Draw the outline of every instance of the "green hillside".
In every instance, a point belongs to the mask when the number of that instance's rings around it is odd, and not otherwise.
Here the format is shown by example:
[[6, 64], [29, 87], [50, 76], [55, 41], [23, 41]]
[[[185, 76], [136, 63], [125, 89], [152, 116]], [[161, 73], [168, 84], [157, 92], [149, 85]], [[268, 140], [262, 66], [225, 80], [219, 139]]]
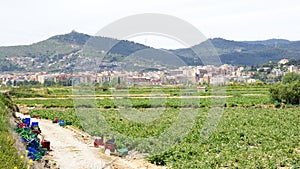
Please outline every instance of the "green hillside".
[[199, 65], [203, 64], [200, 57], [196, 55], [194, 51], [200, 52], [207, 50], [207, 44], [212, 44], [215, 48], [223, 64], [224, 63], [235, 65], [259, 65], [271, 61], [276, 62], [283, 58], [296, 59], [300, 59], [300, 41], [290, 41], [282, 39], [273, 39], [262, 41], [233, 41], [220, 38], [210, 39], [192, 47], [188, 48], [173, 50], [162, 50], [153, 48], [140, 44], [125, 40], [119, 40], [106, 37], [92, 36], [72, 31], [71, 33], [62, 35], [53, 36], [46, 40], [29, 45], [0, 47], [0, 71], [38, 71], [61, 72], [69, 72], [73, 70], [75, 66], [79, 62], [78, 58], [84, 58], [91, 57], [99, 59], [101, 64], [118, 63], [127, 67], [134, 68], [134, 63], [138, 63], [137, 69], [162, 68], [169, 68], [187, 65]]
[[[286, 40], [278, 40], [254, 41], [246, 41], [242, 42], [226, 40], [221, 38], [216, 38], [214, 39], [210, 39], [210, 41], [213, 45], [218, 53], [222, 62], [223, 63], [235, 65], [258, 65], [263, 64], [270, 61], [274, 62], [278, 62], [281, 58], [286, 58], [291, 59], [289, 58], [300, 59], [300, 42], [298, 41], [293, 42]], [[172, 51], [174, 53], [187, 60], [192, 60], [191, 58], [197, 57], [193, 51], [197, 51], [202, 49], [206, 47], [205, 41], [203, 43], [196, 45], [191, 48], [185, 49], [180, 49]]]

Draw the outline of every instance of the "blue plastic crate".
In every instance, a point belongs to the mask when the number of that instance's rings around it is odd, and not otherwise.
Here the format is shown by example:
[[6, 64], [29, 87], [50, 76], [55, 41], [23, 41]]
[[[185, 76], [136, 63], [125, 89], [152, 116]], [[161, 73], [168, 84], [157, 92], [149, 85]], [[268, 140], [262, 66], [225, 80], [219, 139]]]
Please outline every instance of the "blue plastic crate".
[[27, 124], [29, 127], [31, 119], [29, 118], [25, 118], [23, 121], [23, 123]]
[[32, 122], [31, 126], [34, 127], [35, 126], [39, 126], [39, 123], [37, 122]]
[[65, 124], [64, 120], [59, 120], [59, 122], [58, 122], [60, 126], [65, 126]]

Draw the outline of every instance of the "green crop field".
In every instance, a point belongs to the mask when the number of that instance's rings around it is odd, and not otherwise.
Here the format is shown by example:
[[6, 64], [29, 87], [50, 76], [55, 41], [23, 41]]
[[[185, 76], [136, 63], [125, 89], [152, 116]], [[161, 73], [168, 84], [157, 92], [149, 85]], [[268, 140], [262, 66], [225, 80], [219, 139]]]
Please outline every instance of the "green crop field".
[[[299, 130], [300, 108], [275, 109], [263, 108], [226, 108], [215, 132], [207, 140], [201, 141], [201, 129], [207, 115], [208, 109], [203, 108], [196, 110], [191, 109], [185, 112], [198, 111], [197, 118], [194, 125], [191, 130], [181, 143], [177, 144], [169, 150], [161, 154], [157, 154], [149, 157], [149, 160], [154, 163], [163, 164], [177, 168], [194, 168], [197, 166], [203, 168], [228, 167], [255, 168], [300, 167], [300, 146], [299, 141], [300, 135]], [[132, 122], [121, 116], [117, 110], [105, 110], [99, 111], [105, 118], [108, 123], [115, 131], [134, 138], [154, 136], [159, 135], [175, 121], [178, 114], [179, 109], [165, 109], [160, 118], [148, 123], [140, 123]], [[43, 118], [55, 119], [56, 116], [73, 122], [75, 126], [80, 128], [84, 127], [77, 117], [74, 109], [65, 111], [39, 110], [31, 110], [30, 114], [38, 114]], [[97, 125], [86, 127], [87, 131], [93, 135], [98, 135], [103, 134]], [[83, 121], [91, 125], [95, 123], [91, 121]], [[141, 111], [147, 115], [148, 111]], [[123, 145], [127, 143], [121, 141]], [[138, 149], [142, 147], [135, 147]]]
[[[191, 89], [169, 88], [131, 88], [120, 92], [131, 94], [117, 97], [114, 92], [97, 89], [95, 97], [86, 99], [73, 101], [70, 88], [51, 88], [35, 90], [31, 90], [31, 97], [19, 95], [14, 97], [14, 101], [20, 105], [35, 107], [28, 112], [32, 115], [36, 115], [51, 120], [57, 117], [73, 123], [73, 125], [95, 136], [107, 134], [115, 135], [117, 140], [117, 148], [125, 147], [143, 152], [148, 152], [154, 144], [140, 140], [158, 136], [164, 133], [177, 121], [191, 114], [195, 114], [192, 124], [184, 137], [176, 141], [166, 150], [159, 152], [151, 153], [146, 157], [150, 162], [175, 168], [300, 168], [300, 131], [299, 127], [300, 121], [300, 107], [289, 105], [285, 108], [275, 108], [275, 103], [269, 98], [269, 86], [227, 86], [225, 95], [227, 96], [219, 106], [223, 109], [223, 113], [218, 122], [216, 128], [206, 140], [203, 135], [203, 127], [208, 118], [210, 110], [213, 106], [213, 99], [199, 96], [214, 96], [213, 90], [209, 89], [207, 93], [198, 93]], [[153, 93], [165, 94], [160, 97], [152, 97]], [[103, 127], [104, 122], [110, 128]], [[44, 98], [39, 100], [39, 94]], [[136, 142], [133, 142], [131, 138], [135, 138]]]

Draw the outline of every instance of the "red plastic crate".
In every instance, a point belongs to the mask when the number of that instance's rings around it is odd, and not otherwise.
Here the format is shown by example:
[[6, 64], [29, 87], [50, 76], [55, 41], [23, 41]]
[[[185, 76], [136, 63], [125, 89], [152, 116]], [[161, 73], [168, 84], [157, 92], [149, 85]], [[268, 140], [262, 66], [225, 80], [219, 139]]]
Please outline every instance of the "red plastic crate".
[[105, 143], [105, 149], [109, 149], [112, 153], [113, 152], [115, 151], [115, 144], [113, 143]]
[[102, 139], [95, 139], [94, 143], [94, 147], [97, 147], [105, 145], [104, 144]]
[[42, 139], [41, 144], [43, 148], [47, 148], [48, 151], [50, 151], [50, 141], [44, 140], [43, 141]]
[[21, 125], [20, 123], [18, 127], [21, 128], [27, 128], [29, 126], [27, 124], [23, 123]]

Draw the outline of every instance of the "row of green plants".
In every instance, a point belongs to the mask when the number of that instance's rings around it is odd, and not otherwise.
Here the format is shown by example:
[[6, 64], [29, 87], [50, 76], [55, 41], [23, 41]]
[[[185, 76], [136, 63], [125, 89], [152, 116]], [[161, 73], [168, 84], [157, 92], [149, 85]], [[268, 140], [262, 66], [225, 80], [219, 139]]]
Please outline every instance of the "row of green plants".
[[[233, 95], [237, 93], [242, 94], [268, 94], [269, 84], [264, 86], [237, 86], [215, 87], [206, 87], [207, 92], [198, 92], [196, 87], [192, 88], [178, 87], [159, 87], [161, 88], [153, 87], [145, 88], [133, 87], [122, 89], [114, 89], [89, 86], [88, 89], [94, 91], [93, 93], [97, 95], [112, 95], [120, 93], [127, 94], [147, 95], [152, 94], [164, 94], [170, 96], [180, 96], [191, 95], [196, 96], [198, 95], [203, 96], [212, 95], [214, 90], [221, 88], [225, 90], [227, 95]], [[57, 87], [29, 87], [24, 86], [16, 88], [7, 88], [15, 98], [21, 98], [46, 97], [70, 97], [73, 93], [73, 87], [55, 86]]]
[[14, 96], [12, 97], [21, 98], [26, 98], [41, 97], [45, 97], [46, 95], [40, 92], [36, 92], [38, 91], [32, 89], [28, 87], [22, 87], [18, 88], [13, 88], [9, 89], [10, 95]]
[[222, 106], [220, 103], [216, 104], [214, 102], [216, 98], [163, 98], [165, 97], [159, 98], [117, 98], [119, 99], [103, 98], [93, 99], [89, 102], [88, 100], [79, 98], [74, 100], [72, 99], [63, 99], [59, 98], [55, 99], [36, 99], [32, 100], [30, 99], [26, 100], [22, 100], [15, 99], [16, 104], [25, 105], [29, 107], [36, 107], [40, 106], [44, 108], [64, 108], [85, 107], [89, 108], [94, 107], [103, 108], [107, 109], [114, 108], [130, 107], [135, 108], [157, 108], [161, 107], [180, 108], [187, 108], [191, 107], [194, 108], [215, 106], [234, 107], [240, 107], [247, 106], [245, 107], [264, 105], [269, 104], [273, 104], [268, 95], [255, 96], [251, 96], [235, 95], [236, 96], [224, 98], [219, 100], [223, 102]]
[[28, 107], [33, 107], [40, 106], [44, 108], [51, 108], [55, 107], [66, 108], [72, 108], [74, 107], [73, 100], [71, 99], [54, 99], [50, 98], [52, 99], [38, 99], [30, 100], [32, 99], [26, 100], [20, 100], [16, 99], [13, 101], [17, 104], [22, 105], [26, 105]]

